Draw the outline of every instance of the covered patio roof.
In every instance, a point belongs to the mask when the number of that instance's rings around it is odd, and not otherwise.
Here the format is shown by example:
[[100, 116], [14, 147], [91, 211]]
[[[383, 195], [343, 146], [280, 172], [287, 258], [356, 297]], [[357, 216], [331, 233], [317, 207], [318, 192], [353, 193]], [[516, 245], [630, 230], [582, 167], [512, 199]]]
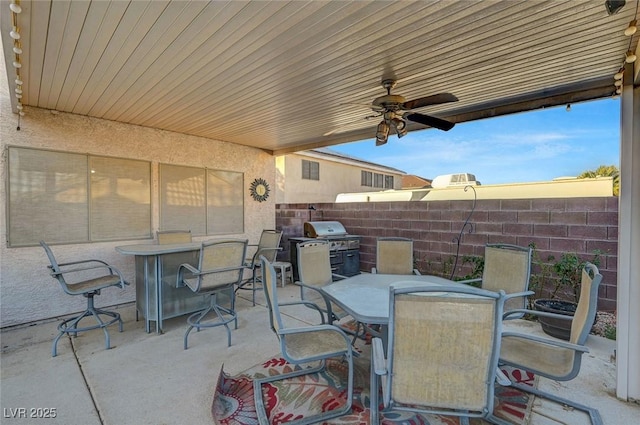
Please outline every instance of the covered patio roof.
[[[493, 0], [401, 1], [307, 1], [88, 1], [2, 0], [1, 29], [10, 93], [21, 88], [22, 98], [12, 97], [12, 109], [17, 113], [19, 104], [113, 120], [256, 147], [277, 154], [372, 138], [380, 118], [369, 119], [371, 100], [386, 93], [380, 80], [390, 78], [398, 82], [393, 92], [409, 100], [444, 92], [453, 93], [460, 101], [415, 109], [457, 123], [471, 120], [615, 95], [614, 76], [624, 64], [626, 51], [636, 51], [640, 32], [630, 38], [623, 33], [637, 14], [637, 2], [632, 1], [610, 16], [603, 0], [575, 1], [497, 1]], [[20, 4], [20, 14], [8, 13], [10, 3]], [[15, 23], [20, 40], [9, 37]], [[409, 131], [426, 127], [410, 122]], [[15, 54], [12, 47], [19, 46], [21, 54]]]

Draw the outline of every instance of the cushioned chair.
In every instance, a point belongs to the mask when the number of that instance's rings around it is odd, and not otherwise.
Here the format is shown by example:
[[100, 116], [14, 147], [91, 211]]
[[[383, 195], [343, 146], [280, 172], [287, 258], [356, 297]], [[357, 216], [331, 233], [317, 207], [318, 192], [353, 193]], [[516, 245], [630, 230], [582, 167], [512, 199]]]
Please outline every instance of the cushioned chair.
[[502, 424], [507, 423], [493, 416], [494, 386], [498, 361], [504, 294], [461, 285], [439, 286], [410, 286], [398, 287], [394, 285], [390, 289], [389, 332], [386, 353], [381, 338], [372, 339], [372, 360], [370, 393], [371, 405], [371, 424], [379, 424], [379, 408], [378, 395], [381, 381], [384, 412], [404, 411], [459, 416], [463, 423], [468, 423], [468, 417], [480, 417], [490, 422]]
[[[228, 347], [231, 345], [231, 331], [228, 324], [233, 321], [237, 329], [237, 315], [235, 311], [234, 286], [240, 282], [245, 268], [244, 263], [248, 241], [240, 239], [202, 241], [197, 268], [187, 263], [181, 264], [178, 269], [177, 280], [177, 287], [186, 286], [196, 293], [204, 295], [209, 298], [208, 306], [204, 309], [189, 316], [187, 320], [189, 326], [184, 335], [184, 349], [188, 348], [188, 335], [194, 327], [199, 331], [202, 328], [222, 326], [226, 327]], [[218, 303], [218, 293], [227, 290], [230, 298], [230, 308], [224, 307]], [[217, 317], [212, 320], [204, 321], [205, 317], [213, 311]]]
[[408, 275], [413, 274], [420, 275], [419, 271], [414, 268], [413, 240], [407, 238], [395, 237], [381, 237], [377, 239], [376, 260], [376, 266], [372, 268], [372, 273]]
[[[525, 313], [537, 316], [553, 317], [562, 320], [572, 320], [570, 342], [550, 337], [544, 337], [516, 332], [507, 331], [503, 332], [500, 363], [531, 371], [535, 374], [558, 381], [567, 381], [576, 377], [580, 371], [581, 359], [583, 354], [589, 351], [585, 344], [595, 319], [597, 307], [598, 290], [602, 277], [595, 265], [587, 263], [582, 272], [580, 295], [576, 311], [573, 317], [550, 313], [524, 309], [504, 313], [505, 316]], [[589, 415], [593, 424], [603, 424], [602, 420], [597, 409], [568, 400], [526, 385], [511, 382], [511, 386], [536, 395], [585, 412]]]
[[[123, 288], [128, 284], [119, 270], [101, 260], [93, 259], [62, 263], [58, 263], [50, 247], [44, 241], [40, 241], [40, 245], [44, 248], [50, 263], [49, 267], [51, 276], [58, 281], [65, 293], [69, 295], [81, 295], [87, 298], [87, 308], [82, 314], [65, 320], [58, 325], [58, 334], [53, 341], [52, 350], [52, 357], [57, 356], [57, 343], [64, 334], [69, 334], [76, 336], [80, 332], [96, 329], [102, 329], [105, 335], [106, 350], [110, 348], [110, 338], [107, 327], [117, 322], [121, 333], [123, 329], [123, 322], [118, 313], [97, 308], [94, 304], [94, 297], [100, 294], [101, 290], [113, 286]], [[90, 316], [94, 317], [97, 323], [89, 326], [79, 326], [82, 319]], [[109, 319], [104, 320], [101, 316], [105, 316]]]
[[334, 280], [339, 280], [346, 277], [333, 273], [330, 262], [330, 247], [328, 242], [320, 240], [314, 241], [306, 241], [297, 245], [297, 253], [298, 259], [297, 263], [299, 280], [294, 283], [300, 286], [300, 298], [310, 306], [315, 305], [314, 309], [320, 309], [326, 316], [327, 323], [331, 324], [335, 321], [347, 316], [347, 313], [339, 307], [331, 303], [321, 290], [322, 287], [332, 283]]
[[[485, 248], [483, 273], [482, 278], [465, 280], [460, 282], [482, 287], [484, 289], [495, 291], [504, 290], [507, 295], [507, 300], [505, 304], [505, 311], [526, 308], [526, 297], [535, 293], [528, 290], [530, 276], [532, 248], [508, 244], [487, 244]], [[524, 314], [514, 314], [509, 316], [510, 319], [521, 318]]]
[[190, 230], [171, 230], [167, 231], [157, 231], [157, 238], [158, 244], [169, 244], [188, 243], [192, 242], [192, 235]]
[[256, 291], [261, 289], [261, 281], [260, 256], [265, 256], [271, 263], [276, 260], [277, 252], [281, 250], [280, 243], [282, 235], [282, 231], [266, 229], [262, 231], [260, 239], [258, 244], [249, 244], [248, 247], [255, 247], [255, 251], [252, 257], [245, 261], [246, 268], [251, 269], [251, 278], [243, 281], [238, 285], [237, 289], [248, 290], [252, 290], [252, 302], [255, 307], [255, 295]]
[[262, 384], [323, 371], [326, 367], [325, 360], [332, 358], [340, 358], [348, 364], [348, 373], [346, 391], [346, 400], [342, 406], [291, 422], [297, 425], [317, 423], [321, 423], [329, 419], [344, 415], [351, 411], [353, 392], [353, 359], [352, 350], [349, 338], [344, 331], [334, 325], [324, 324], [306, 326], [286, 327], [281, 317], [280, 308], [289, 306], [303, 304], [303, 301], [282, 303], [278, 302], [277, 287], [277, 279], [275, 270], [266, 257], [261, 257], [261, 265], [265, 280], [263, 286], [267, 303], [271, 328], [278, 338], [283, 358], [288, 362], [294, 365], [302, 365], [313, 362], [318, 364], [308, 367], [304, 367], [285, 374], [270, 376], [254, 380], [254, 397], [259, 424], [268, 425], [272, 423], [268, 418], [263, 399]]

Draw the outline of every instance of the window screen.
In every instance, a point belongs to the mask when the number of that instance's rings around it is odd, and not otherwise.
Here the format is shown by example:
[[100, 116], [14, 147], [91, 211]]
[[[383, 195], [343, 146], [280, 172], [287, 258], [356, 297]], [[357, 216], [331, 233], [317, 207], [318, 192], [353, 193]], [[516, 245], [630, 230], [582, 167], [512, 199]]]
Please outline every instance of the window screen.
[[244, 229], [244, 208], [243, 173], [182, 166], [160, 164], [160, 230], [167, 230], [188, 229], [195, 235], [223, 234], [242, 233]]
[[314, 161], [302, 160], [302, 178], [305, 179], [315, 180], [319, 180], [319, 163]]
[[372, 187], [373, 185], [373, 173], [371, 172], [365, 171], [361, 171], [361, 185], [364, 186]]
[[51, 243], [75, 243], [144, 237], [151, 237], [150, 166], [149, 162], [25, 148], [9, 147], [8, 205], [8, 246], [23, 246], [36, 245], [41, 240]]
[[374, 176], [374, 187], [381, 188], [383, 188], [384, 184], [384, 178], [383, 174], [375, 173]]
[[389, 175], [385, 175], [385, 179], [384, 188], [387, 189], [393, 189], [394, 187], [394, 176]]

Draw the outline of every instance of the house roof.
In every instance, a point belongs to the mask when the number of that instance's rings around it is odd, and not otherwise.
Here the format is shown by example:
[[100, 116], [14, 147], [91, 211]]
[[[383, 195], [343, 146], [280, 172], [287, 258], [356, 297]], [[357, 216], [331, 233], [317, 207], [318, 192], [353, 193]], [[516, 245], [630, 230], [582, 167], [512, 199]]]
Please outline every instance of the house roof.
[[[629, 2], [616, 14], [608, 15], [603, 0], [569, 1], [507, 1], [485, 0], [415, 1], [268, 1], [51, 1], [19, 0], [21, 14], [11, 13], [8, 0], [0, 0], [0, 25], [13, 111], [24, 104], [23, 126], [28, 126], [28, 107], [44, 108], [156, 128], [260, 148], [277, 155], [374, 137], [379, 120], [368, 106], [373, 99], [386, 93], [379, 82], [386, 77], [398, 80], [393, 92], [410, 100], [446, 91], [455, 94], [459, 101], [414, 110], [458, 123], [488, 117], [615, 95], [614, 76], [624, 64], [625, 52], [637, 49], [640, 32], [630, 38], [622, 32], [637, 15], [638, 0]], [[20, 39], [15, 41], [10, 37], [15, 17]], [[426, 128], [412, 122], [408, 130]], [[15, 89], [22, 89], [21, 98], [14, 97]], [[16, 74], [24, 84], [16, 85]], [[23, 53], [14, 54], [14, 45]], [[11, 66], [15, 60], [22, 68]]]
[[372, 169], [397, 174], [406, 174], [406, 172], [392, 167], [372, 162], [359, 158], [339, 152], [329, 148], [317, 148], [305, 151], [297, 152], [297, 154], [323, 159], [335, 162], [338, 162], [358, 166], [363, 166]]
[[408, 189], [427, 188], [431, 187], [431, 180], [420, 177], [416, 175], [406, 175], [402, 177], [402, 189]]

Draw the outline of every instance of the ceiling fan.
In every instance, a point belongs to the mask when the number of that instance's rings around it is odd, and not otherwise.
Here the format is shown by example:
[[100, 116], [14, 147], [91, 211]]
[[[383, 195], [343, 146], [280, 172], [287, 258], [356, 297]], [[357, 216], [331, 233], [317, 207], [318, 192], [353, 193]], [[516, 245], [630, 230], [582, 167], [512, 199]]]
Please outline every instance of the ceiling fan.
[[387, 141], [391, 127], [394, 129], [399, 138], [407, 134], [407, 120], [445, 131], [447, 131], [454, 127], [454, 123], [432, 116], [414, 112], [410, 112], [415, 109], [438, 104], [458, 101], [457, 97], [450, 93], [440, 93], [407, 101], [403, 96], [399, 95], [391, 94], [391, 90], [395, 87], [396, 81], [392, 79], [384, 79], [381, 84], [387, 90], [387, 94], [374, 99], [370, 107], [375, 112], [383, 117], [382, 121], [378, 124], [376, 134], [376, 146], [384, 145]]

